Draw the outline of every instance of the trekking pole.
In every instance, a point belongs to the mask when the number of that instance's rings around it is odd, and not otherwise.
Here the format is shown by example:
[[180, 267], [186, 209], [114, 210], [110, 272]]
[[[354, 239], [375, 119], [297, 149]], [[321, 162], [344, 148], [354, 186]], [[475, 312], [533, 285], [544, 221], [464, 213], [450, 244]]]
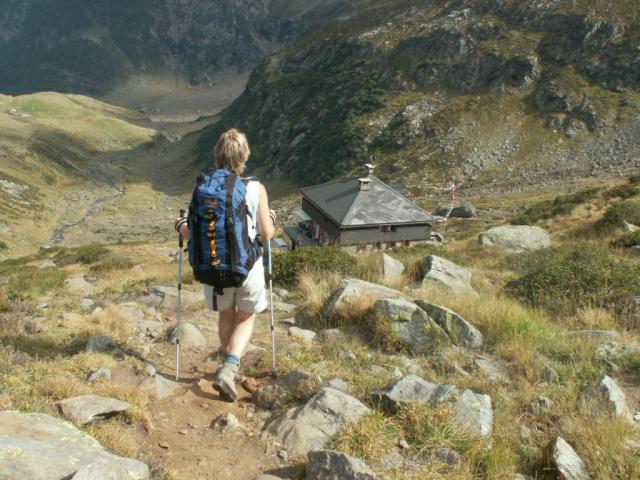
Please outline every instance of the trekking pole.
[[[181, 300], [182, 278], [183, 248], [183, 238], [181, 233], [179, 231], [179, 249], [178, 272], [178, 285], [177, 308], [176, 344], [176, 381], [179, 380], [180, 356], [180, 347], [181, 325]], [[185, 214], [185, 209], [180, 209], [179, 215], [183, 219]]]
[[270, 326], [271, 332], [272, 354], [272, 367], [271, 374], [274, 379], [277, 375], [276, 360], [276, 346], [275, 333], [274, 316], [273, 293], [272, 266], [272, 262], [271, 241], [267, 239], [265, 246], [265, 250], [267, 258], [267, 276], [270, 299]]

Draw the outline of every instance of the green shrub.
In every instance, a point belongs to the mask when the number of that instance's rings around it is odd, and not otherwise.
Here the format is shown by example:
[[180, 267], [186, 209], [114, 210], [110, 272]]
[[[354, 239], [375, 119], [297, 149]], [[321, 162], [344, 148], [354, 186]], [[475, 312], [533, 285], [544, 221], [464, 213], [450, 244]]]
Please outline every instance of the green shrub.
[[522, 270], [524, 274], [519, 278], [508, 283], [505, 289], [512, 295], [536, 307], [542, 307], [557, 313], [573, 313], [577, 308], [606, 306], [608, 300], [615, 296], [635, 291], [640, 288], [640, 277], [637, 266], [633, 262], [616, 256], [608, 249], [587, 245], [574, 245], [554, 248], [525, 255], [516, 261], [516, 268]]
[[584, 190], [570, 195], [559, 196], [552, 200], [544, 201], [536, 204], [530, 207], [524, 212], [516, 217], [510, 222], [514, 225], [530, 225], [542, 220], [553, 218], [559, 215], [564, 215], [572, 213], [577, 206], [595, 198], [601, 189], [595, 189]]
[[66, 272], [60, 269], [44, 269], [26, 268], [11, 278], [7, 285], [8, 298], [15, 299], [35, 298], [49, 291], [62, 285], [66, 277]]
[[78, 263], [85, 264], [89, 264], [96, 263], [109, 253], [109, 250], [104, 246], [97, 244], [92, 244], [71, 249], [63, 250], [54, 256], [54, 262], [59, 266], [65, 266]]
[[120, 255], [109, 255], [100, 262], [95, 264], [90, 267], [90, 271], [95, 272], [104, 272], [116, 270], [126, 270], [132, 268], [135, 264], [130, 258]]
[[336, 272], [344, 275], [357, 276], [360, 272], [356, 258], [337, 247], [323, 247], [319, 248], [303, 248], [291, 252], [281, 253], [274, 253], [273, 260], [273, 276], [274, 282], [284, 285], [289, 285], [293, 284], [296, 278], [297, 274], [304, 272], [318, 273], [323, 272]]
[[607, 198], [616, 198], [628, 199], [640, 195], [640, 185], [626, 184], [610, 189], [603, 195]]
[[618, 248], [629, 248], [640, 244], [640, 230], [635, 232], [626, 234], [612, 242], [612, 246]]
[[603, 218], [597, 223], [596, 227], [601, 230], [610, 229], [621, 228], [624, 222], [640, 225], [640, 201], [628, 200], [614, 204], [608, 209]]

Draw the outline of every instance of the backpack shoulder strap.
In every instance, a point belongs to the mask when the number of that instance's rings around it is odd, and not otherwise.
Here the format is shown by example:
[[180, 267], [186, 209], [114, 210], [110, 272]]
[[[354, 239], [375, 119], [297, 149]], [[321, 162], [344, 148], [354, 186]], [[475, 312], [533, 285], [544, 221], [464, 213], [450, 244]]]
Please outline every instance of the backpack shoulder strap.
[[226, 237], [231, 266], [236, 265], [238, 260], [240, 257], [239, 246], [236, 241], [235, 236], [235, 225], [233, 211], [233, 196], [238, 175], [232, 173], [227, 176], [225, 183], [226, 196], [225, 201], [225, 223]]

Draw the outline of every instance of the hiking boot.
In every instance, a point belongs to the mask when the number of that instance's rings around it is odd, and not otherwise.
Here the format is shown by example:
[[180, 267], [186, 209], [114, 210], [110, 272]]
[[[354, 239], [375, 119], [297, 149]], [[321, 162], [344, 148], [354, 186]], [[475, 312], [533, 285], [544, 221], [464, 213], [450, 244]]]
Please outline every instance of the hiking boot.
[[217, 376], [213, 383], [213, 387], [220, 395], [223, 399], [230, 402], [234, 402], [237, 397], [235, 382], [239, 366], [229, 363], [224, 363], [217, 373]]

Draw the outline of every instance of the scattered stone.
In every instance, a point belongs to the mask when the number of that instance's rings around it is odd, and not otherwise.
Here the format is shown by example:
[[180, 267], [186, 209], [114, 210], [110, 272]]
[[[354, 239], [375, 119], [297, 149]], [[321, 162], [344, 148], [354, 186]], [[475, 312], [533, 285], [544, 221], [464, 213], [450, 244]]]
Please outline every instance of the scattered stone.
[[482, 245], [497, 246], [516, 253], [524, 251], [539, 250], [550, 246], [550, 238], [548, 233], [539, 227], [533, 226], [499, 226], [490, 229], [480, 235], [479, 240]]
[[96, 287], [90, 283], [86, 281], [84, 277], [74, 277], [66, 280], [66, 288], [72, 293], [80, 296], [87, 297], [93, 295], [96, 291]]
[[457, 386], [448, 384], [442, 384], [437, 387], [431, 400], [434, 405], [441, 404], [449, 401], [453, 401], [457, 400], [459, 390]]
[[397, 446], [402, 449], [406, 449], [405, 450], [410, 448], [410, 446], [406, 440], [407, 439], [401, 438], [400, 438], [397, 443]]
[[329, 445], [332, 439], [349, 423], [354, 422], [371, 410], [355, 398], [332, 388], [324, 388], [317, 393], [304, 405], [290, 409], [286, 414], [276, 419], [267, 426], [264, 437], [270, 436], [294, 458], [305, 454], [310, 451], [325, 448]]
[[154, 377], [156, 374], [156, 369], [153, 365], [149, 364], [148, 363], [145, 367], [145, 373], [150, 377]]
[[437, 448], [434, 453], [435, 458], [442, 463], [449, 465], [456, 465], [460, 463], [460, 455], [457, 451], [447, 448]]
[[467, 389], [460, 394], [454, 408], [455, 416], [458, 422], [480, 436], [488, 436], [491, 432], [493, 424], [493, 412], [491, 399], [488, 395], [475, 393]]
[[110, 369], [105, 367], [104, 367], [95, 371], [88, 376], [88, 380], [90, 383], [96, 381], [100, 379], [111, 379], [112, 374]]
[[468, 203], [464, 203], [464, 204], [453, 207], [450, 213], [449, 212], [449, 205], [441, 205], [435, 210], [434, 215], [443, 217], [449, 213], [450, 218], [463, 218], [468, 219], [477, 217], [477, 213], [476, 209], [472, 204]]
[[89, 423], [98, 418], [104, 418], [129, 409], [129, 404], [119, 400], [111, 398], [94, 395], [83, 395], [62, 400], [58, 403], [58, 407], [63, 416], [69, 420], [81, 425]]
[[438, 284], [448, 287], [454, 294], [465, 295], [470, 295], [477, 298], [478, 295], [471, 285], [471, 279], [472, 275], [470, 271], [454, 263], [440, 257], [433, 255], [429, 255], [423, 259], [423, 267], [425, 274], [422, 281], [422, 285], [432, 282]]
[[561, 437], [557, 437], [556, 440], [551, 443], [550, 447], [551, 457], [559, 473], [564, 480], [589, 480], [590, 478], [583, 462], [570, 445]]
[[88, 298], [83, 298], [80, 302], [80, 306], [82, 310], [87, 311], [89, 311], [94, 307], [95, 303], [92, 299]]
[[422, 403], [430, 403], [438, 387], [438, 385], [429, 382], [415, 375], [411, 374], [404, 377], [387, 387], [376, 391], [372, 392], [370, 396], [374, 404], [378, 404], [386, 412], [390, 414], [395, 414], [402, 405], [419, 402]]
[[212, 423], [211, 427], [216, 429], [222, 432], [227, 432], [243, 428], [240, 422], [234, 414], [230, 413], [226, 413], [218, 416]]
[[484, 342], [483, 335], [478, 329], [455, 312], [444, 307], [439, 306], [419, 299], [416, 304], [426, 312], [448, 335], [454, 344], [470, 348], [481, 348]]
[[532, 413], [536, 415], [541, 415], [546, 413], [550, 411], [554, 408], [554, 402], [548, 398], [543, 396], [539, 396], [530, 403], [529, 407]]
[[554, 367], [550, 363], [544, 362], [541, 378], [542, 381], [548, 383], [555, 384], [559, 383], [559, 375]]
[[393, 449], [384, 456], [381, 460], [379, 466], [383, 470], [390, 470], [413, 474], [417, 474], [422, 470], [422, 466], [414, 460], [406, 458], [400, 453], [399, 449]]
[[477, 356], [473, 361], [485, 377], [492, 382], [499, 383], [510, 384], [511, 382], [507, 370], [509, 363], [502, 359], [493, 359], [483, 356]]
[[640, 226], [635, 225], [625, 221], [623, 221], [623, 226], [625, 234], [626, 233], [636, 233], [634, 232], [640, 231]]
[[470, 373], [468, 372], [458, 364], [456, 363], [455, 363], [447, 369], [447, 373], [450, 375], [457, 375], [461, 376], [466, 377], [470, 376]]
[[427, 313], [416, 304], [403, 299], [393, 299], [386, 298], [376, 301], [373, 308], [376, 315], [387, 320], [394, 332], [406, 347], [416, 354], [423, 354], [429, 352], [436, 344], [448, 343], [449, 338], [441, 327], [429, 317]]
[[46, 303], [41, 303], [37, 305], [37, 310], [43, 310], [49, 308], [49, 307], [48, 303], [44, 302]]
[[290, 295], [290, 292], [284, 288], [274, 287], [273, 289], [273, 293], [280, 297], [280, 298], [285, 299]]
[[284, 406], [292, 398], [298, 398], [307, 399], [316, 393], [317, 389], [322, 383], [322, 379], [318, 376], [304, 371], [296, 370], [287, 373], [277, 378], [273, 383], [263, 386], [256, 390], [252, 396], [252, 400], [258, 407], [266, 409], [275, 409]]
[[344, 332], [337, 328], [333, 328], [331, 329], [326, 329], [318, 331], [318, 339], [323, 342], [328, 343], [343, 343], [347, 341], [348, 337]]
[[288, 329], [288, 334], [293, 338], [300, 341], [306, 345], [310, 345], [313, 341], [316, 336], [316, 333], [310, 330], [305, 330], [295, 326]]
[[282, 311], [287, 313], [291, 313], [295, 311], [296, 307], [296, 305], [282, 302], [274, 302], [274, 310], [278, 311]]
[[57, 265], [51, 260], [44, 260], [38, 267], [39, 269], [56, 268], [57, 268]]
[[153, 320], [144, 320], [134, 325], [135, 330], [141, 335], [152, 338], [158, 338], [162, 337], [165, 333], [165, 325], [161, 322]]
[[366, 298], [372, 301], [382, 298], [397, 298], [410, 300], [406, 295], [399, 291], [380, 285], [351, 278], [347, 278], [342, 280], [341, 284], [331, 293], [323, 309], [323, 315], [328, 318], [339, 315], [342, 310], [355, 302], [361, 301], [362, 298]]
[[[170, 286], [155, 286], [150, 288], [148, 295], [140, 300], [145, 300], [140, 302], [152, 307], [161, 309], [161, 311], [175, 313], [177, 306], [178, 288]], [[197, 303], [204, 301], [204, 295], [202, 291], [197, 293], [183, 289], [181, 293], [181, 308], [187, 310]]]
[[628, 355], [640, 352], [640, 344], [623, 344], [615, 342], [611, 342], [598, 345], [595, 350], [596, 357], [601, 360], [607, 360], [611, 361], [628, 356]]
[[347, 382], [339, 378], [335, 378], [330, 380], [327, 384], [328, 387], [347, 393], [349, 392], [349, 386]]
[[572, 338], [584, 340], [620, 340], [620, 335], [618, 332], [610, 330], [582, 330], [568, 333], [569, 338]]
[[601, 411], [609, 411], [614, 415], [632, 421], [632, 416], [627, 407], [625, 394], [615, 381], [610, 377], [605, 374], [595, 386], [588, 387], [581, 396], [579, 404], [581, 410], [590, 411], [595, 414]]
[[187, 322], [185, 323], [181, 323], [180, 327], [175, 328], [170, 335], [169, 340], [172, 343], [177, 343], [179, 337], [181, 346], [197, 348], [203, 348], [207, 346], [207, 338], [200, 332], [196, 326]]
[[82, 473], [81, 479], [103, 480], [110, 477], [102, 477], [97, 474], [87, 477], [83, 468], [96, 465], [94, 472], [123, 472], [114, 478], [118, 480], [149, 480], [149, 468], [140, 461], [117, 456], [104, 449], [95, 439], [66, 422], [41, 413], [23, 413], [11, 411], [0, 412], [0, 478], [15, 479], [44, 480], [77, 478], [73, 476]]
[[176, 391], [182, 387], [182, 385], [166, 378], [159, 374], [143, 380], [140, 386], [145, 390], [154, 395], [157, 399], [161, 400], [172, 396]]
[[309, 462], [307, 466], [305, 480], [375, 480], [376, 478], [372, 470], [361, 460], [339, 452], [330, 450], [319, 450], [308, 453]]
[[383, 278], [385, 282], [391, 283], [395, 283], [399, 282], [402, 278], [403, 274], [405, 270], [405, 266], [399, 261], [384, 253], [382, 255], [382, 266]]
[[26, 333], [33, 335], [46, 332], [48, 329], [47, 321], [46, 317], [40, 317], [34, 318], [25, 318], [23, 323], [23, 327]]
[[295, 317], [291, 317], [289, 318], [288, 318], [280, 320], [280, 323], [284, 325], [292, 326], [296, 324], [296, 321]]
[[93, 353], [105, 353], [110, 352], [118, 347], [114, 341], [108, 337], [104, 336], [94, 336], [89, 339], [86, 345], [86, 352]]
[[144, 313], [138, 304], [134, 302], [128, 302], [126, 303], [119, 304], [114, 307], [117, 313], [123, 317], [131, 324], [136, 324], [144, 321]]

